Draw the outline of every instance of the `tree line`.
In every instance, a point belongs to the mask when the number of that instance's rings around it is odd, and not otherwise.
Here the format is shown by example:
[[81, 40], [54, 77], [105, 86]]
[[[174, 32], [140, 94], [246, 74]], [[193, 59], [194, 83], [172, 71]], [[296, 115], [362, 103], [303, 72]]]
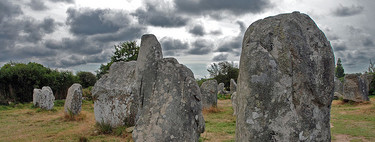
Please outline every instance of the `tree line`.
[[21, 103], [28, 102], [32, 102], [33, 88], [41, 88], [44, 86], [49, 86], [53, 91], [56, 99], [65, 99], [67, 92], [68, 88], [74, 83], [80, 83], [84, 88], [95, 85], [96, 79], [95, 75], [90, 72], [79, 72], [75, 75], [69, 71], [61, 71], [55, 70], [45, 67], [41, 64], [32, 62], [27, 63], [20, 63], [10, 62], [1, 67], [0, 72], [0, 104], [6, 104], [9, 102]]

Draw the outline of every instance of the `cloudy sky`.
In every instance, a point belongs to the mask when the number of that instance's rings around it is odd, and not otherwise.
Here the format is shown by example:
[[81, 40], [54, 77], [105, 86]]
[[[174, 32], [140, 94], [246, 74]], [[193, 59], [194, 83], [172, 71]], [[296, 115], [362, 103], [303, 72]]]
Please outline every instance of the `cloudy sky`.
[[213, 62], [226, 61], [238, 62], [241, 49], [243, 34], [249, 25], [256, 20], [282, 13], [289, 13], [295, 11], [308, 14], [317, 24], [329, 39], [334, 50], [336, 59], [341, 58], [346, 73], [363, 72], [368, 68], [370, 58], [375, 62], [375, 0], [369, 0], [244, 0], [117, 0], [0, 0], [0, 67], [9, 61], [20, 62], [37, 62], [51, 68], [75, 71], [89, 71], [94, 72], [101, 64], [109, 61], [114, 49], [113, 45], [126, 41], [136, 41], [139, 45], [141, 35], [149, 33], [155, 34], [162, 46], [164, 57], [176, 57], [179, 62], [184, 64], [191, 68], [195, 74], [196, 78], [208, 77], [207, 66]]

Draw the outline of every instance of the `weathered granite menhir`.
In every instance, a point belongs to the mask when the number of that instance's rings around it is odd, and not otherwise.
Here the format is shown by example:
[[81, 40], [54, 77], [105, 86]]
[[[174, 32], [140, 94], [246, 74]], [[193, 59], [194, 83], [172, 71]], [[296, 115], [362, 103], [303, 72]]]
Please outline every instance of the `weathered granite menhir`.
[[80, 84], [76, 83], [74, 83], [68, 90], [67, 96], [65, 100], [64, 109], [65, 113], [71, 114], [73, 115], [77, 115], [81, 112], [82, 104], [82, 86]]
[[254, 22], [248, 28], [244, 36], [240, 61], [240, 68], [238, 80], [237, 97], [238, 106], [236, 128], [236, 141], [244, 142], [245, 141], [263, 142], [270, 141], [288, 141], [292, 142], [301, 141], [309, 142], [322, 141], [327, 142], [331, 140], [330, 127], [330, 111], [334, 90], [334, 58], [332, 49], [330, 43], [322, 32], [308, 15], [297, 12], [286, 14], [282, 14], [270, 17]]
[[48, 86], [45, 86], [41, 88], [43, 89], [34, 89], [33, 92], [33, 105], [37, 107], [39, 107], [46, 110], [50, 110], [53, 109], [55, 98], [53, 94], [53, 93], [52, 89]]
[[203, 133], [205, 127], [202, 112], [201, 93], [198, 85], [191, 70], [182, 64], [179, 64], [177, 60], [173, 58], [163, 58], [162, 51], [160, 44], [154, 35], [143, 35], [141, 41], [141, 45], [137, 61], [136, 70], [136, 79], [139, 86], [138, 93], [137, 93], [139, 108], [135, 128], [133, 132], [133, 137], [134, 141], [162, 142], [171, 141], [190, 141], [188, 142], [198, 141], [201, 133]]
[[212, 80], [208, 80], [202, 83], [200, 88], [202, 96], [202, 101], [203, 108], [206, 108], [217, 107], [217, 87], [218, 85], [216, 80], [214, 79]]
[[368, 87], [365, 78], [365, 76], [361, 76], [358, 74], [346, 74], [344, 78], [343, 91], [343, 99], [346, 101], [353, 101], [358, 102], [369, 101], [368, 92]]
[[135, 92], [136, 87], [135, 74], [136, 61], [125, 62], [119, 61], [121, 62], [114, 62], [110, 67], [109, 72], [101, 77], [95, 84], [92, 90], [93, 97], [94, 101], [94, 110], [96, 122], [101, 123], [109, 124], [113, 127], [124, 126], [135, 126], [135, 120], [138, 108], [135, 99]]

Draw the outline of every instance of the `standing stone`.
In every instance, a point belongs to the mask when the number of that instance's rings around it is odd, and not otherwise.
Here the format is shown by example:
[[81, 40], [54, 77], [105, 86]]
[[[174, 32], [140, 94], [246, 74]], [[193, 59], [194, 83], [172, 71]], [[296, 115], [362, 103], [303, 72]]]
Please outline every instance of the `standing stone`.
[[335, 89], [334, 94], [335, 99], [337, 99], [344, 96], [342, 95], [343, 93], [343, 83], [336, 77], [334, 77], [335, 88], [334, 91]]
[[346, 74], [345, 77], [344, 81], [343, 98], [344, 100], [348, 100], [358, 102], [369, 101], [368, 95], [368, 91], [367, 89], [365, 80], [362, 79], [359, 75], [355, 74]]
[[82, 86], [79, 84], [76, 83], [72, 85], [68, 90], [67, 96], [65, 101], [64, 108], [65, 112], [69, 114], [78, 115], [80, 113], [82, 104]]
[[231, 97], [231, 101], [233, 110], [233, 114], [234, 116], [237, 115], [238, 107], [236, 100], [237, 102], [237, 92], [233, 92], [235, 93], [232, 93]]
[[135, 128], [133, 132], [133, 137], [134, 141], [148, 141], [152, 142], [157, 141], [198, 141], [200, 135], [204, 130], [204, 121], [202, 113], [201, 95], [199, 87], [194, 78], [192, 71], [185, 66], [178, 63], [176, 59], [172, 58], [163, 58], [160, 44], [154, 35], [143, 35], [141, 41], [141, 45], [136, 67], [137, 81], [140, 87], [138, 91], [139, 99], [139, 109]]
[[223, 83], [219, 83], [217, 88], [218, 92], [218, 94], [227, 94], [227, 91], [225, 89], [225, 84]]
[[111, 66], [109, 72], [100, 78], [95, 84], [92, 91], [94, 103], [94, 110], [96, 122], [101, 123], [109, 124], [113, 127], [124, 126], [122, 125], [135, 126], [135, 119], [137, 111], [137, 106], [135, 100], [135, 94], [136, 90], [135, 83], [135, 73], [136, 61], [125, 62], [119, 61], [121, 62], [114, 62]]
[[369, 91], [370, 89], [370, 84], [372, 81], [374, 77], [374, 75], [373, 74], [365, 73], [360, 76], [360, 77], [363, 81], [364, 79], [364, 81], [366, 85], [366, 90]]
[[202, 102], [203, 108], [217, 107], [217, 87], [218, 85], [216, 80], [208, 80], [204, 82], [203, 82], [200, 88], [202, 96]]
[[234, 94], [232, 93], [236, 92], [237, 88], [237, 85], [234, 79], [231, 79], [230, 82], [230, 94]]
[[46, 110], [51, 110], [53, 108], [54, 104], [55, 98], [54, 96], [51, 88], [47, 86], [45, 86], [41, 88], [43, 89], [34, 89], [33, 92], [33, 102], [34, 106], [36, 106]]
[[329, 42], [323, 33], [309, 16], [298, 12], [294, 12], [287, 14], [283, 14], [259, 20], [250, 25], [244, 36], [240, 61], [240, 68], [238, 80], [237, 97], [238, 106], [236, 128], [236, 140], [241, 142], [248, 141], [262, 142], [271, 141], [289, 141], [293, 142], [300, 141], [312, 142], [319, 141], [331, 141], [330, 128], [330, 111], [334, 90], [334, 58], [332, 49]]

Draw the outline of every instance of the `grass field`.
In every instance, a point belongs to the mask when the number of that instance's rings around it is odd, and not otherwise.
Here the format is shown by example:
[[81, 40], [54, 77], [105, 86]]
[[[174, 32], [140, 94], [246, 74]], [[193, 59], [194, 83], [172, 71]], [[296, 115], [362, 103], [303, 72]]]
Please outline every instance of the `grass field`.
[[[55, 108], [51, 111], [44, 111], [40, 109], [32, 107], [32, 104], [21, 104], [9, 106], [0, 106], [0, 141], [86, 141], [131, 141], [131, 133], [126, 133], [124, 128], [115, 129], [109, 134], [102, 134], [95, 122], [92, 102], [84, 101], [82, 113], [73, 119], [68, 118], [63, 111], [63, 101], [56, 101]], [[331, 113], [331, 123], [332, 141], [339, 142], [368, 142], [375, 141], [375, 97], [371, 97], [371, 103], [363, 103], [359, 104], [351, 103], [343, 103], [338, 100], [333, 101]], [[225, 142], [234, 141], [235, 133], [235, 118], [232, 114], [233, 112], [230, 99], [218, 100], [218, 107], [212, 109], [204, 110], [203, 113], [206, 123], [206, 131], [201, 136], [200, 141], [208, 142], [213, 141], [223, 141]]]

